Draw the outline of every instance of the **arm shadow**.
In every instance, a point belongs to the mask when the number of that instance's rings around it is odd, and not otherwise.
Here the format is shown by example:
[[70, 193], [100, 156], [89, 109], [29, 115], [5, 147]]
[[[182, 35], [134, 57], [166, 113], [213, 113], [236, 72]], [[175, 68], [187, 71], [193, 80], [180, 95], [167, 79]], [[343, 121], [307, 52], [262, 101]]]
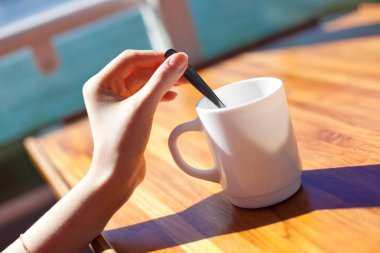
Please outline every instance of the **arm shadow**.
[[244, 209], [233, 206], [222, 192], [217, 193], [191, 206], [183, 211], [164, 217], [143, 222], [138, 224], [111, 230], [105, 232], [117, 252], [144, 252], [158, 250], [172, 247], [216, 236], [248, 230], [283, 221], [318, 210], [376, 207], [380, 207], [380, 165], [362, 166], [322, 169], [304, 171], [302, 177], [303, 183], [301, 189], [289, 199], [270, 207], [257, 209]]

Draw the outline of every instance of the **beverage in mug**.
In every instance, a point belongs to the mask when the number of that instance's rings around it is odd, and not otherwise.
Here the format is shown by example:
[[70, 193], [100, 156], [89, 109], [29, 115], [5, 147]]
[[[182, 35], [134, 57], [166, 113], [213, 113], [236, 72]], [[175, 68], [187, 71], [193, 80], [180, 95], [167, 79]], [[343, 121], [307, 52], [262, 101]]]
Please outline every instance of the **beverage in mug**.
[[[220, 183], [224, 191], [228, 196], [232, 204], [245, 208], [258, 208], [275, 204], [288, 198], [298, 190], [301, 184], [301, 166], [297, 146], [289, 113], [282, 81], [276, 78], [255, 78], [230, 84], [215, 90], [216, 95], [220, 98], [227, 107], [223, 108], [217, 108], [206, 98], [202, 98], [195, 107], [199, 118], [178, 126], [171, 132], [169, 139], [169, 148], [178, 167], [188, 174], [198, 178]], [[215, 164], [214, 168], [206, 170], [194, 168], [185, 162], [179, 152], [177, 145], [177, 138], [186, 131], [202, 131], [206, 136]]]

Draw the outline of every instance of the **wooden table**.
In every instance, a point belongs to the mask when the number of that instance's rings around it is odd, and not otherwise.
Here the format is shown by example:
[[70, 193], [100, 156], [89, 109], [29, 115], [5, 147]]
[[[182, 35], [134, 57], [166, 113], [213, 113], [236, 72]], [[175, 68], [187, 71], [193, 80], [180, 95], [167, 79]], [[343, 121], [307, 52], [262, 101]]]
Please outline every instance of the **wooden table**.
[[[114, 216], [93, 244], [97, 252], [111, 251], [124, 252], [166, 251], [173, 252], [380, 252], [380, 35], [379, 31], [380, 9], [374, 5], [364, 5], [359, 10], [342, 17], [322, 24], [311, 32], [302, 33], [262, 51], [247, 51], [203, 69], [200, 73], [214, 88], [234, 81], [261, 76], [273, 76], [281, 78], [284, 82], [304, 170], [302, 178], [303, 186], [295, 195], [286, 201], [268, 208], [251, 210], [234, 207], [228, 202], [219, 185], [189, 177], [178, 169], [171, 158], [167, 145], [168, 135], [175, 126], [195, 117], [194, 105], [200, 96], [190, 87], [179, 87], [180, 96], [174, 102], [160, 105], [156, 115], [149, 145], [146, 152], [147, 168], [146, 179], [129, 200]], [[84, 176], [91, 160], [92, 144], [87, 119], [84, 118], [27, 140], [25, 144], [38, 169], [58, 196], [62, 196]], [[189, 133], [179, 141], [187, 160], [196, 166], [209, 167], [212, 163], [205, 140], [199, 133]]]

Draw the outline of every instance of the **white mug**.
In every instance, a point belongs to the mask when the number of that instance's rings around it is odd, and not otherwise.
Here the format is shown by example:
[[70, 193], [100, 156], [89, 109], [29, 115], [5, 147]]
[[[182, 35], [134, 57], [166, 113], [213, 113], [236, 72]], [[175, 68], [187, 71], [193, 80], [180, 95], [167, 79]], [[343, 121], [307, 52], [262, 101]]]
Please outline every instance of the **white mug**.
[[[272, 205], [287, 199], [297, 191], [301, 184], [301, 166], [297, 146], [289, 113], [282, 81], [276, 78], [265, 77], [246, 80], [234, 83], [215, 90], [216, 94], [227, 107], [223, 108], [216, 108], [207, 98], [203, 98], [197, 103], [196, 108], [198, 116], [195, 120], [177, 126], [169, 136], [169, 148], [178, 167], [191, 176], [206, 180], [220, 183], [224, 191], [228, 196], [232, 204], [245, 208], [257, 208]], [[194, 168], [184, 161], [177, 147], [177, 138], [186, 131], [200, 131], [205, 134], [215, 163], [215, 167], [207, 170]]]

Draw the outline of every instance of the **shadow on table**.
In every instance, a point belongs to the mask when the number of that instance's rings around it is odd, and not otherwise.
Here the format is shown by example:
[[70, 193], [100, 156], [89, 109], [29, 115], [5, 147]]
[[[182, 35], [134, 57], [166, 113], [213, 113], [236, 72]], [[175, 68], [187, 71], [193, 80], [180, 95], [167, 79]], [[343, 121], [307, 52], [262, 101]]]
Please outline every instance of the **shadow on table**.
[[346, 29], [330, 32], [326, 31], [322, 26], [314, 27], [307, 30], [287, 37], [259, 48], [261, 50], [268, 50], [284, 48], [300, 46], [316, 44], [334, 41], [365, 37], [370, 36], [378, 36], [380, 33], [380, 22], [375, 24], [365, 25]]
[[247, 230], [283, 221], [318, 210], [375, 207], [380, 207], [380, 165], [369, 165], [367, 166], [349, 167], [304, 171], [302, 177], [303, 183], [302, 187], [294, 196], [283, 202], [267, 208], [253, 209], [243, 209], [231, 205], [225, 195], [220, 192], [211, 196], [179, 213], [129, 226], [105, 232], [111, 239], [123, 235], [116, 241], [111, 242], [118, 252], [141, 252], [152, 251], [172, 247], [220, 235], [233, 233]]

